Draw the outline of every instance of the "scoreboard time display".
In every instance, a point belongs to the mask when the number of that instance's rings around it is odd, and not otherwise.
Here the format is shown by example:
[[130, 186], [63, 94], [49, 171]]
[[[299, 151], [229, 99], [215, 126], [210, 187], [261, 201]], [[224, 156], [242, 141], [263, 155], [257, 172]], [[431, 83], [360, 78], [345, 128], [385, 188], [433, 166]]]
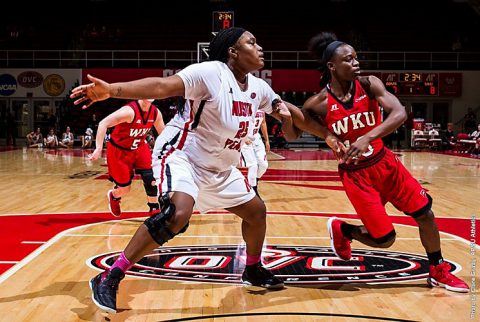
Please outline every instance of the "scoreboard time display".
[[232, 11], [215, 11], [213, 12], [212, 23], [212, 32], [218, 32], [224, 29], [231, 28], [229, 27], [234, 27], [234, 12]]
[[439, 73], [404, 72], [400, 73], [395, 73], [382, 73], [381, 78], [385, 85], [388, 91], [396, 95], [405, 96], [439, 96]]

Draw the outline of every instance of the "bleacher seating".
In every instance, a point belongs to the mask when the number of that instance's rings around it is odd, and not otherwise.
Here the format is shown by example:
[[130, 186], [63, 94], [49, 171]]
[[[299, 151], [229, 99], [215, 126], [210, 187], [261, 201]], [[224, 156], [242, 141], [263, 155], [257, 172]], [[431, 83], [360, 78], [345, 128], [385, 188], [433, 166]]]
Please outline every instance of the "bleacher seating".
[[303, 133], [301, 137], [298, 139], [293, 141], [289, 141], [288, 143], [288, 147], [291, 148], [315, 147], [318, 148], [324, 145], [325, 141], [319, 138], [308, 133]]
[[458, 133], [456, 139], [456, 145], [455, 143], [454, 151], [456, 151], [462, 153], [470, 153], [474, 150], [476, 142], [476, 140], [469, 137], [469, 135], [465, 133]]
[[426, 135], [423, 130], [412, 130], [411, 142], [411, 146], [413, 149], [420, 148], [424, 148], [428, 147], [428, 132]]
[[440, 149], [442, 144], [442, 141], [438, 130], [432, 128], [428, 133], [428, 144], [431, 149]]

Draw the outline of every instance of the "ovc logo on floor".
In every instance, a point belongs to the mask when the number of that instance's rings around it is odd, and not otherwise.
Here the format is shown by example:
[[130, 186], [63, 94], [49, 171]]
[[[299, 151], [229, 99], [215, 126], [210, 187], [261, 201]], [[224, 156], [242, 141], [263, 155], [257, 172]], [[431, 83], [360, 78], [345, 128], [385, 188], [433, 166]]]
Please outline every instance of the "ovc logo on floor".
[[[381, 250], [352, 249], [352, 260], [344, 261], [336, 257], [330, 247], [270, 245], [263, 249], [262, 261], [265, 267], [279, 277], [283, 278], [286, 284], [295, 285], [327, 284], [338, 283], [375, 283], [418, 280], [428, 277], [428, 259], [421, 255]], [[127, 275], [145, 278], [216, 283], [240, 283], [240, 278], [244, 268], [245, 247], [236, 245], [213, 245], [203, 246], [161, 247], [145, 257], [127, 271]], [[87, 265], [101, 269], [109, 268], [120, 253], [116, 252], [98, 255], [87, 260]], [[450, 262], [454, 272], [461, 268], [458, 264]]]

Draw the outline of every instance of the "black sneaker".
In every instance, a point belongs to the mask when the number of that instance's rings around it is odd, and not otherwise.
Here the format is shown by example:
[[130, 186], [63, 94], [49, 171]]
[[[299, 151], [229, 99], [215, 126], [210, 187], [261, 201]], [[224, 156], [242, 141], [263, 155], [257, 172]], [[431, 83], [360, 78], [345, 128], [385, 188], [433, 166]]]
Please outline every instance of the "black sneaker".
[[247, 265], [242, 275], [241, 281], [245, 286], [249, 287], [251, 286], [256, 287], [260, 287], [270, 289], [282, 289], [284, 286], [283, 279], [278, 278], [274, 275], [268, 270], [263, 267], [260, 262], [253, 265]]
[[[92, 299], [95, 304], [100, 308], [105, 311], [111, 313], [116, 313], [116, 294], [120, 282], [124, 277], [125, 275], [120, 268], [115, 268], [111, 271], [105, 272], [99, 274], [95, 277], [90, 280], [90, 287], [92, 290]], [[102, 276], [107, 273], [107, 275], [102, 281]]]

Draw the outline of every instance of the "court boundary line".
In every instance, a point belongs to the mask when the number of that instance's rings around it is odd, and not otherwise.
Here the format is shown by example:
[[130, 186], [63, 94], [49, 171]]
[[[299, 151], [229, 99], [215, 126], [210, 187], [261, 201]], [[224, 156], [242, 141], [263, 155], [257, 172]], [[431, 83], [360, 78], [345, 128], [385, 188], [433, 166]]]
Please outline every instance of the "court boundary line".
[[[359, 216], [356, 213], [328, 211], [273, 211], [267, 210], [267, 215], [284, 214], [291, 214], [297, 216], [302, 216], [302, 214], [308, 214], [306, 216], [313, 217], [312, 214], [317, 214], [322, 215], [326, 214], [335, 215], [342, 215]], [[86, 215], [94, 213], [109, 214], [109, 211], [101, 211], [77, 212], [69, 211], [67, 212], [59, 212], [55, 213], [51, 212], [29, 213], [22, 213], [14, 214], [10, 213], [6, 214], [0, 214], [0, 217], [17, 216], [28, 216], [51, 215], [64, 215], [66, 216], [71, 214], [82, 215], [82, 214]], [[213, 210], [208, 213], [199, 213], [198, 211], [194, 211], [193, 215], [215, 215], [224, 214], [236, 216], [236, 215], [230, 212], [223, 210], [219, 209], [217, 210]], [[441, 216], [435, 215], [435, 218], [448, 219], [460, 219], [471, 220], [471, 217], [453, 217]], [[121, 213], [147, 213], [143, 210], [130, 210], [128, 211], [124, 211]], [[388, 216], [392, 217], [409, 217], [404, 214], [388, 214]], [[129, 219], [146, 218], [149, 216], [140, 216], [138, 217], [127, 218]], [[348, 219], [356, 220], [356, 218], [350, 218]]]
[[[49, 240], [31, 253], [25, 257], [15, 265], [3, 273], [0, 277], [0, 285], [6, 280], [38, 256], [59, 240], [66, 234], [71, 231], [78, 229], [100, 224], [105, 222], [97, 222], [98, 223], [93, 223], [79, 226], [70, 228], [61, 232], [54, 236]], [[122, 221], [120, 220], [111, 220], [106, 222], [115, 222]]]
[[280, 159], [271, 160], [267, 160], [270, 161], [277, 161], [286, 160], [286, 157], [283, 156], [270, 150], [269, 153], [273, 154], [277, 157]]
[[[133, 234], [113, 234], [115, 235], [107, 234], [68, 234], [64, 237], [133, 237]], [[179, 235], [174, 237], [176, 238], [242, 238], [242, 235], [233, 236], [235, 235], [214, 236], [210, 235]], [[298, 239], [298, 236], [269, 236], [265, 239]], [[305, 236], [301, 236], [302, 239], [309, 239], [313, 240], [315, 239], [324, 240], [331, 239], [327, 237]], [[399, 237], [395, 240], [416, 240], [420, 241], [420, 237]], [[455, 238], [442, 238], [442, 242], [444, 240], [455, 241], [459, 241]], [[415, 228], [412, 226], [405, 225], [410, 228]], [[400, 223], [396, 225], [401, 225]]]

